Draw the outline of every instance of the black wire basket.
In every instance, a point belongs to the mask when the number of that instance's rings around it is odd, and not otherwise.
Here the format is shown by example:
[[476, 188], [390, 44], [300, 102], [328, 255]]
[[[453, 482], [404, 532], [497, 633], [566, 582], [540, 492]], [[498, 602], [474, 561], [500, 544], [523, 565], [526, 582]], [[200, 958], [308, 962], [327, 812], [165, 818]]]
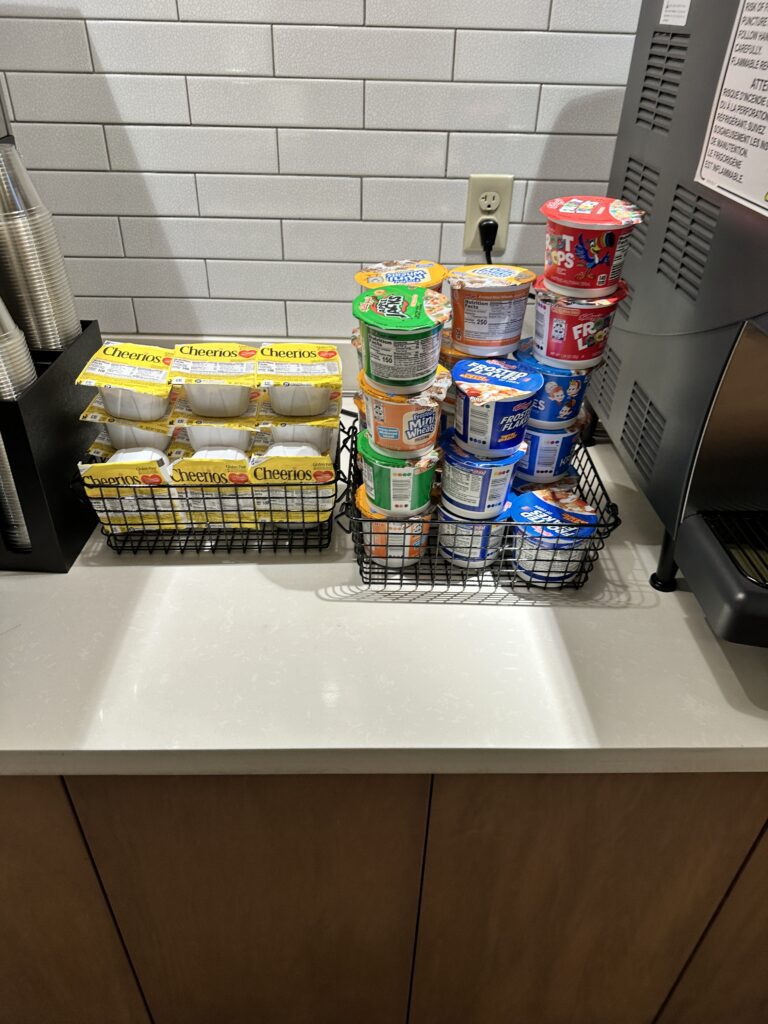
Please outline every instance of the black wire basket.
[[354, 498], [363, 478], [356, 457], [356, 432], [350, 440], [350, 481], [345, 499], [344, 514], [363, 583], [375, 588], [460, 591], [494, 591], [506, 589], [534, 589], [564, 590], [579, 589], [586, 583], [611, 532], [620, 524], [617, 506], [610, 499], [586, 447], [576, 448], [571, 465], [578, 478], [575, 484], [578, 495], [596, 510], [599, 520], [588, 536], [566, 524], [550, 527], [546, 537], [533, 533], [530, 525], [511, 521], [491, 524], [481, 521], [441, 521], [436, 509], [412, 520], [372, 519], [362, 515]]
[[354, 430], [342, 423], [334, 465], [336, 478], [328, 484], [267, 485], [103, 487], [79, 485], [98, 516], [107, 545], [117, 553], [222, 552], [296, 552], [321, 551], [330, 546], [337, 504], [345, 497], [347, 454], [354, 441]]

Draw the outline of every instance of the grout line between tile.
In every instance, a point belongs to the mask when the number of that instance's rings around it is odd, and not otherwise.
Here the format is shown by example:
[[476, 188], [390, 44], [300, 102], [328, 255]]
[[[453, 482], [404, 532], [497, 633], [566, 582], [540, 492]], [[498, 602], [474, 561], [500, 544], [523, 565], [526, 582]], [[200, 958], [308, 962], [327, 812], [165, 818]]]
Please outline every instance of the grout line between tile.
[[188, 76], [184, 75], [184, 84], [187, 108], [188, 119], [188, 123], [191, 127], [192, 123], [191, 106], [189, 91]]
[[538, 88], [536, 108], [534, 120], [534, 132], [538, 133], [538, 125], [541, 102], [543, 90], [543, 85], [539, 84]]
[[210, 298], [211, 296], [211, 291], [209, 274], [208, 265], [208, 261], [206, 258], [204, 261], [205, 273], [207, 292], [207, 297]]
[[91, 67], [91, 72], [95, 71], [95, 66], [93, 58], [93, 53], [87, 19], [83, 19], [83, 23]]
[[456, 52], [457, 48], [457, 38], [458, 30], [454, 28], [453, 35], [452, 57], [451, 62], [451, 81], [455, 81]]

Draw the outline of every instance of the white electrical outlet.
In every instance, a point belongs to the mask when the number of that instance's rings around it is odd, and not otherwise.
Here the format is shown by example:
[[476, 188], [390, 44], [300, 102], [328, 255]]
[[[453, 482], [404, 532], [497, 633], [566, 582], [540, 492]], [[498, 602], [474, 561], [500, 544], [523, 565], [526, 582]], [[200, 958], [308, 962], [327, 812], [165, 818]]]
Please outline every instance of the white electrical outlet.
[[479, 231], [479, 222], [490, 217], [498, 221], [498, 231], [493, 249], [493, 253], [502, 253], [506, 247], [514, 176], [507, 175], [472, 174], [468, 180], [467, 201], [463, 245], [464, 252], [483, 252]]

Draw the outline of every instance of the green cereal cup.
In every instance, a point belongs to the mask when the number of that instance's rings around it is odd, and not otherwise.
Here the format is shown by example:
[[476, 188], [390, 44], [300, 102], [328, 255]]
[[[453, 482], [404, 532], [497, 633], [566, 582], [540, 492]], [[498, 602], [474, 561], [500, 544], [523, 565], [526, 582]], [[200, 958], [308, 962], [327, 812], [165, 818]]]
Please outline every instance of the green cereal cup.
[[435, 377], [440, 355], [440, 345], [443, 326], [451, 316], [450, 302], [444, 295], [431, 289], [389, 286], [362, 293], [353, 301], [353, 313], [360, 322], [363, 370], [371, 385], [396, 393], [416, 393], [427, 387]]
[[358, 453], [362, 461], [363, 480], [370, 507], [375, 512], [395, 518], [406, 518], [426, 511], [431, 505], [431, 492], [439, 455], [435, 449], [418, 459], [403, 459], [382, 454], [371, 446], [367, 431], [361, 431], [357, 437]]

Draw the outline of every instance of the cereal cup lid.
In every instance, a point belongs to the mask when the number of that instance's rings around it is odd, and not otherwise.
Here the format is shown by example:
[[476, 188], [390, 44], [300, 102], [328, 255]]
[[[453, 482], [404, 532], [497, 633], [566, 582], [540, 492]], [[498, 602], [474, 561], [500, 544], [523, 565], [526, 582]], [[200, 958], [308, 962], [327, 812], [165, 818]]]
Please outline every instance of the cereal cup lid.
[[413, 394], [392, 393], [383, 388], [377, 387], [368, 380], [363, 370], [358, 373], [358, 385], [361, 392], [370, 396], [375, 399], [383, 399], [389, 402], [403, 404], [410, 404], [420, 406], [438, 405], [444, 401], [452, 382], [451, 372], [444, 367], [439, 365], [434, 380], [421, 392]]
[[449, 273], [449, 282], [452, 287], [460, 287], [482, 289], [503, 289], [514, 287], [530, 286], [536, 277], [535, 273], [523, 267], [511, 265], [494, 264], [496, 265], [467, 265], [458, 267]]
[[353, 302], [353, 314], [362, 322], [368, 325], [393, 331], [407, 332], [427, 329], [446, 322], [451, 317], [451, 304], [447, 297], [431, 289], [404, 286], [400, 287], [389, 286], [377, 288], [361, 294]]
[[549, 220], [572, 227], [585, 227], [593, 229], [610, 229], [631, 227], [640, 223], [646, 215], [643, 211], [622, 199], [597, 196], [582, 196], [578, 195], [549, 199], [540, 208], [540, 212]]
[[434, 288], [441, 284], [448, 272], [441, 264], [428, 260], [410, 260], [404, 259], [365, 265], [355, 276], [355, 280], [364, 288], [369, 289], [392, 285], [398, 286], [405, 285], [416, 287]]
[[542, 274], [536, 280], [534, 286], [538, 299], [547, 302], [562, 304], [587, 309], [607, 308], [615, 306], [627, 296], [627, 286], [625, 280], [620, 280], [615, 291], [610, 295], [594, 298], [566, 296], [551, 290], [548, 286], [545, 278]]
[[395, 456], [385, 455], [371, 446], [368, 430], [358, 432], [357, 439], [358, 450], [365, 462], [395, 468], [409, 467], [421, 470], [428, 470], [439, 461], [439, 452], [434, 449], [423, 456], [415, 459], [399, 458]]
[[463, 467], [468, 469], [509, 466], [514, 465], [520, 461], [526, 453], [528, 446], [526, 441], [519, 445], [512, 453], [501, 458], [490, 460], [479, 458], [465, 451], [456, 444], [454, 430], [450, 429], [440, 438], [440, 446], [444, 456], [445, 462], [458, 467]]
[[531, 537], [557, 541], [574, 540], [593, 536], [598, 522], [598, 513], [572, 490], [559, 488], [555, 485], [521, 494], [512, 500], [514, 522], [528, 524], [522, 527], [523, 532]]
[[458, 390], [471, 399], [481, 403], [497, 400], [511, 400], [535, 395], [544, 385], [544, 380], [541, 374], [511, 360], [482, 360], [466, 359], [456, 364], [453, 370], [453, 378]]
[[515, 361], [524, 365], [531, 370], [547, 375], [545, 376], [562, 378], [565, 381], [573, 377], [587, 377], [591, 372], [591, 368], [586, 369], [549, 366], [550, 365], [543, 366], [539, 363], [532, 351], [526, 351], [521, 354], [519, 351], [515, 353]]

